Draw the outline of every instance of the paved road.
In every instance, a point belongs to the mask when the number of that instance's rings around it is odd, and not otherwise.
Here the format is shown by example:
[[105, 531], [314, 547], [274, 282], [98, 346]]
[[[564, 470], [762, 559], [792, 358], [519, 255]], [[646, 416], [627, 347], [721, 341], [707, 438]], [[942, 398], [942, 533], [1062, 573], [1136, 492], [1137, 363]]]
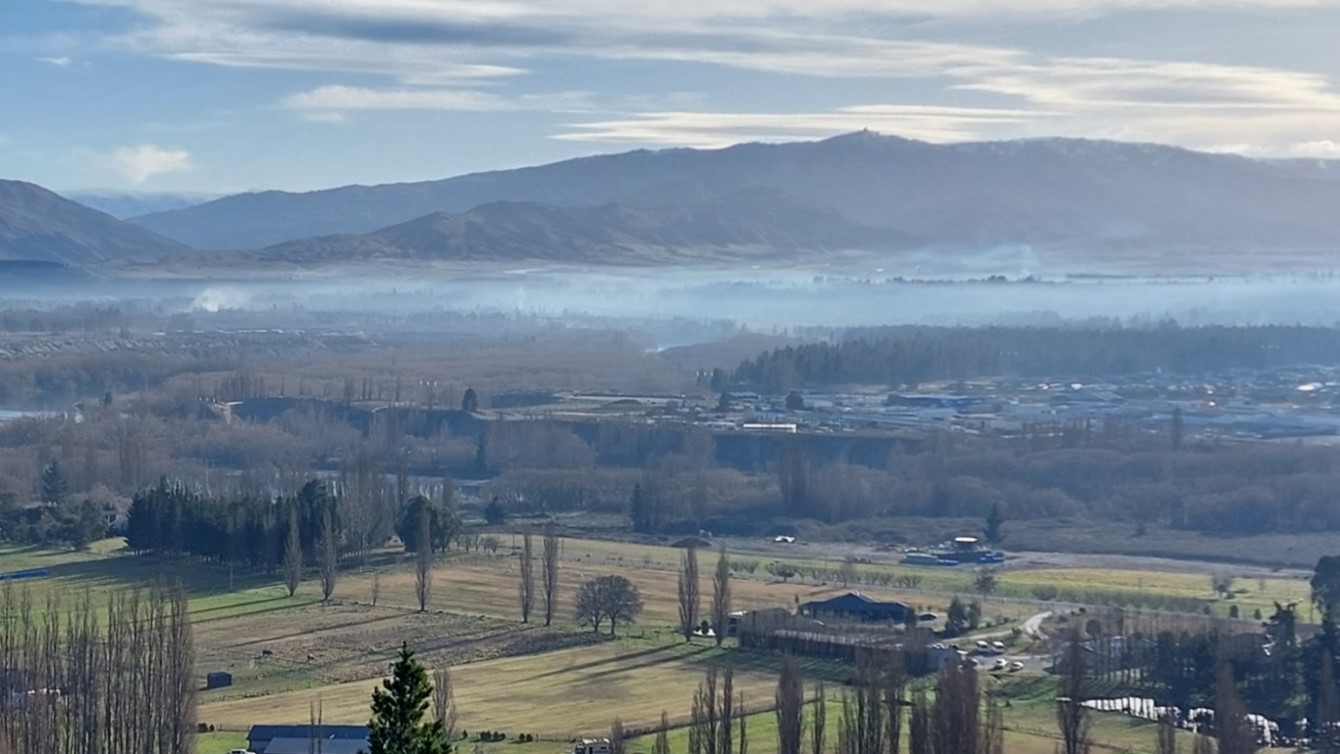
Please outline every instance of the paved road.
[[1045, 611], [1030, 617], [1024, 621], [1021, 627], [1024, 634], [1034, 638], [1045, 638], [1041, 630], [1041, 623], [1052, 615], [1051, 611]]

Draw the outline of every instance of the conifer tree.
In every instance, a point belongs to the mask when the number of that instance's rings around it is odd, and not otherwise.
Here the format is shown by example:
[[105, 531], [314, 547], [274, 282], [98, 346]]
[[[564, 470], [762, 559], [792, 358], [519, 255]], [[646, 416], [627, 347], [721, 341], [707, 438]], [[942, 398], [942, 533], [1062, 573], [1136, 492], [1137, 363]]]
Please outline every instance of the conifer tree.
[[413, 651], [403, 642], [389, 678], [383, 681], [382, 688], [372, 691], [372, 717], [369, 723], [369, 754], [448, 754], [449, 747], [443, 735], [443, 722], [439, 720], [425, 721], [434, 689], [423, 665], [416, 660]]

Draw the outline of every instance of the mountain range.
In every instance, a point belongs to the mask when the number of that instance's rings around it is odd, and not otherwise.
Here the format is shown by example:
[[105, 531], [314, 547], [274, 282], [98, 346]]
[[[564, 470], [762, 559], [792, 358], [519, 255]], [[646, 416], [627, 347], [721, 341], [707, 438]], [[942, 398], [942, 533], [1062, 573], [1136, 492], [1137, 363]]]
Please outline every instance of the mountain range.
[[142, 227], [201, 249], [256, 248], [329, 234], [368, 234], [438, 212], [458, 214], [495, 202], [592, 209], [610, 205], [661, 212], [709, 203], [744, 190], [769, 189], [790, 201], [834, 211], [850, 222], [935, 245], [970, 247], [1013, 244], [1098, 250], [1208, 248], [1255, 249], [1288, 248], [1333, 249], [1340, 245], [1340, 184], [1333, 172], [1313, 163], [1257, 160], [1155, 145], [1068, 139], [1049, 139], [936, 145], [862, 131], [816, 142], [745, 144], [717, 150], [674, 149], [595, 156], [535, 167], [466, 175], [439, 181], [339, 188], [303, 193], [272, 191], [231, 196], [193, 207], [133, 218]]
[[142, 227], [120, 221], [107, 214], [84, 206], [31, 183], [0, 180], [0, 260], [28, 260], [81, 266], [120, 261], [148, 261], [182, 253], [188, 250], [185, 245], [162, 237]]
[[[1155, 145], [1069, 139], [937, 144], [859, 132], [812, 142], [739, 145], [722, 149], [641, 150], [425, 182], [345, 187], [302, 193], [271, 191], [235, 195], [121, 221], [28, 183], [0, 181], [0, 259], [27, 259], [79, 265], [172, 258], [200, 250], [191, 263], [295, 263], [309, 265], [367, 260], [525, 260], [588, 263], [669, 263], [688, 260], [794, 258], [846, 251], [888, 252], [917, 246], [940, 254], [1018, 245], [1095, 261], [1139, 260], [1146, 267], [1167, 260], [1295, 258], [1328, 259], [1340, 246], [1340, 162], [1256, 159]], [[168, 197], [166, 207], [190, 200]]]

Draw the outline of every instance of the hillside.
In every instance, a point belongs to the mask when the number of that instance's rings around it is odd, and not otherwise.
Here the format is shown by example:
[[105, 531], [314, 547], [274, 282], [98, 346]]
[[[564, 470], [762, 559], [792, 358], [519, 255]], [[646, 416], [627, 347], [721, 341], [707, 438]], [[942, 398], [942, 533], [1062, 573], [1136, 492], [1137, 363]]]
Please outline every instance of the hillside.
[[152, 192], [96, 191], [65, 192], [64, 196], [85, 206], [108, 214], [118, 219], [123, 219], [158, 212], [162, 212], [186, 208], [219, 198], [217, 194]]
[[75, 265], [85, 265], [118, 261], [151, 260], [186, 251], [187, 247], [135, 225], [120, 221], [107, 214], [91, 209], [30, 183], [0, 180], [0, 260], [30, 260]]
[[369, 233], [437, 212], [460, 213], [491, 202], [527, 202], [574, 208], [597, 208], [614, 202], [629, 208], [685, 207], [754, 187], [774, 189], [782, 195], [832, 208], [853, 223], [897, 229], [935, 244], [983, 246], [1013, 244], [1089, 249], [1184, 248], [1246, 250], [1269, 248], [1333, 249], [1340, 244], [1340, 183], [1301, 166], [1152, 145], [1061, 139], [936, 145], [862, 132], [816, 142], [740, 145], [718, 150], [670, 149], [591, 157], [528, 168], [468, 175], [440, 181], [373, 186], [352, 186], [307, 193], [265, 192], [228, 197], [194, 207], [135, 218], [135, 223], [202, 249], [252, 248], [315, 236]]
[[274, 245], [259, 253], [261, 260], [297, 263], [340, 262], [376, 259], [479, 261], [539, 260], [557, 262], [642, 263], [704, 257], [719, 258], [848, 249], [884, 249], [910, 246], [914, 240], [899, 232], [855, 224], [832, 210], [769, 190], [742, 191], [684, 207], [641, 209], [611, 203], [593, 208], [562, 207], [531, 202], [492, 202], [463, 213], [435, 213], [370, 234], [320, 237]]

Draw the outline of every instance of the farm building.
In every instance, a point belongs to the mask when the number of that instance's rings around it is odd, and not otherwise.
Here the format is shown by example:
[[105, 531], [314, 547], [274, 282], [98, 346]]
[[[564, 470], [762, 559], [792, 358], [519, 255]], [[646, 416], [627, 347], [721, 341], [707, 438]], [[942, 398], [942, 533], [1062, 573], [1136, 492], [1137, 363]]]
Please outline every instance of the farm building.
[[800, 606], [800, 614], [811, 618], [869, 622], [903, 622], [913, 613], [912, 609], [903, 603], [879, 601], [857, 592], [849, 593], [825, 600], [805, 603]]
[[257, 754], [306, 754], [314, 750], [327, 754], [357, 754], [368, 749], [368, 727], [361, 725], [323, 725], [314, 727], [309, 725], [260, 725], [252, 727], [248, 733], [248, 750]]

